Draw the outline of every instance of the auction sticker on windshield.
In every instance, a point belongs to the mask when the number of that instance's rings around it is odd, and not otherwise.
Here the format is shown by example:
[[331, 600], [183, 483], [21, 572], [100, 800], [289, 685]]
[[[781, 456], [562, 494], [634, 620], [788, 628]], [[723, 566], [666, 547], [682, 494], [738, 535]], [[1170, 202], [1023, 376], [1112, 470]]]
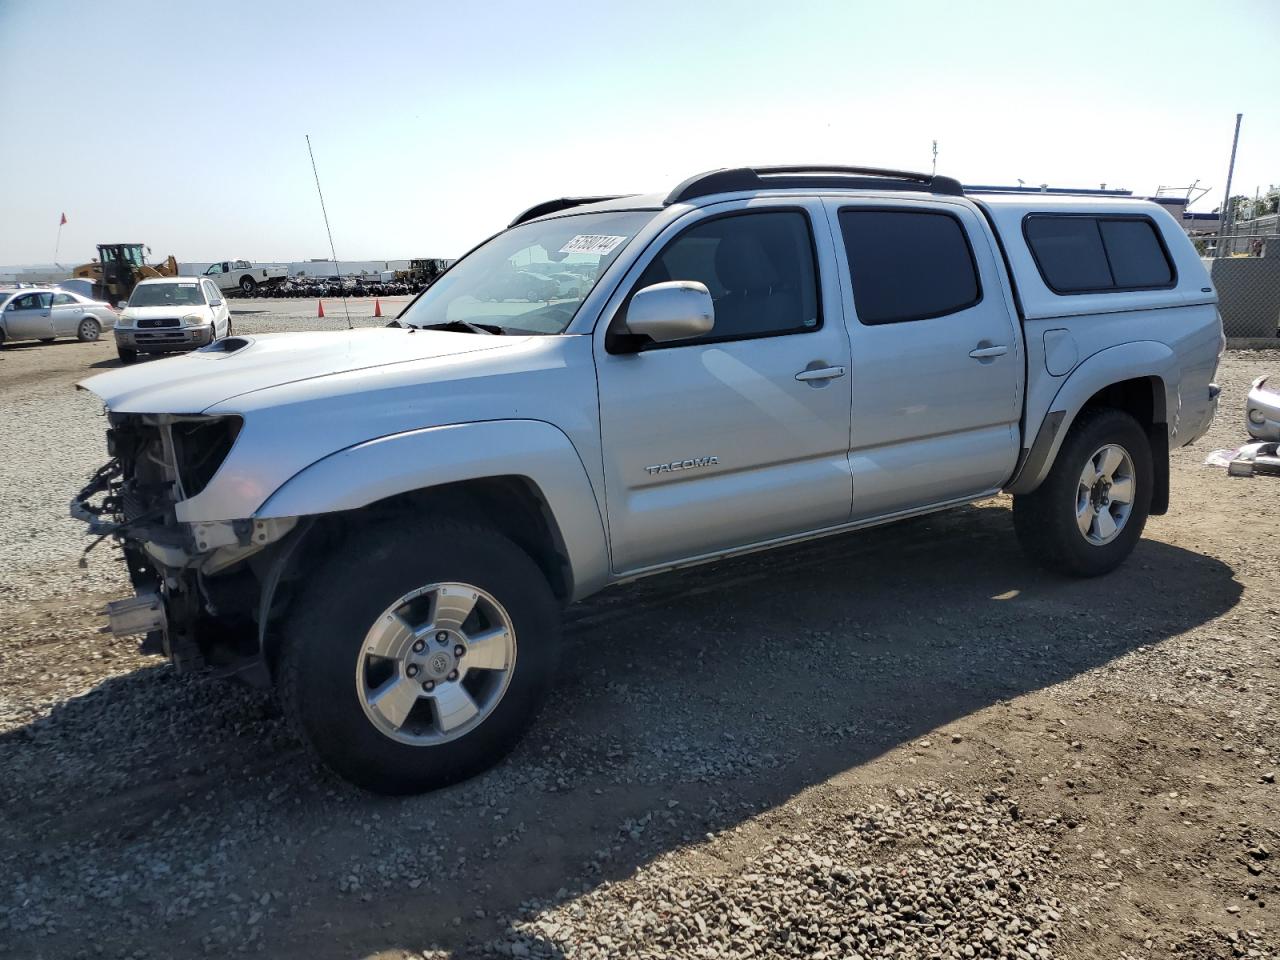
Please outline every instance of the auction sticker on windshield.
[[627, 239], [625, 236], [595, 235], [577, 235], [568, 241], [558, 252], [566, 254], [576, 253], [581, 254], [606, 255]]

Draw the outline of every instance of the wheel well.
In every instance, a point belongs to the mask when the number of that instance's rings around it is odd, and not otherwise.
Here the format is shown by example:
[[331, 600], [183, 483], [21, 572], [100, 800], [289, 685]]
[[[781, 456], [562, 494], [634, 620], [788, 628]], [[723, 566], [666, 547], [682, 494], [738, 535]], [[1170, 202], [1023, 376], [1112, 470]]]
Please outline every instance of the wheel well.
[[1163, 381], [1158, 377], [1150, 376], [1130, 379], [1109, 385], [1095, 393], [1084, 405], [1081, 411], [1102, 408], [1119, 409], [1132, 415], [1147, 433], [1151, 448], [1154, 475], [1150, 514], [1157, 515], [1167, 514], [1169, 501], [1169, 448], [1166, 401]]
[[1163, 382], [1157, 377], [1140, 377], [1111, 384], [1095, 393], [1084, 405], [1082, 409], [1105, 407], [1123, 410], [1135, 418], [1146, 429], [1157, 423], [1167, 423]]
[[500, 476], [463, 481], [399, 494], [354, 510], [316, 516], [295, 534], [300, 539], [287, 538], [266, 566], [256, 571], [263, 590], [272, 595], [260, 597], [260, 634], [267, 663], [274, 663], [277, 639], [273, 629], [288, 608], [294, 586], [300, 582], [336, 547], [350, 530], [406, 516], [420, 517], [435, 514], [482, 524], [500, 532], [527, 553], [544, 573], [555, 596], [566, 602], [572, 591], [572, 577], [566, 548], [558, 528], [535, 484], [521, 476]]

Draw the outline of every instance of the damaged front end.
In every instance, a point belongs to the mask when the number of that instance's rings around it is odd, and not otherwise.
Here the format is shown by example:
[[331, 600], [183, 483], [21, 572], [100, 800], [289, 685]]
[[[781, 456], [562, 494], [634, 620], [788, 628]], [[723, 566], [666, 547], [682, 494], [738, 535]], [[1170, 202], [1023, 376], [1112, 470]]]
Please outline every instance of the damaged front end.
[[84, 521], [95, 538], [86, 554], [107, 539], [119, 546], [137, 596], [108, 604], [109, 631], [118, 636], [143, 635], [143, 652], [164, 654], [182, 671], [212, 666], [255, 682], [266, 679], [260, 655], [261, 585], [270, 575], [270, 558], [297, 524], [297, 518], [259, 520], [251, 518], [212, 522], [183, 522], [178, 519], [176, 505], [198, 495], [210, 482], [233, 448], [243, 421], [233, 416], [109, 413], [108, 450], [111, 458], [70, 503], [71, 516]]

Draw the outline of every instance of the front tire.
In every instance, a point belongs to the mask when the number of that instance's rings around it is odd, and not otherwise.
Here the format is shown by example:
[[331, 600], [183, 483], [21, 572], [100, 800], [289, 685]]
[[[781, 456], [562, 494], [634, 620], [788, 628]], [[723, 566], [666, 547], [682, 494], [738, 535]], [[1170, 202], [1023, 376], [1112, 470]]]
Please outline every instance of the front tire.
[[118, 347], [118, 355], [122, 364], [128, 365], [137, 362], [138, 358], [138, 351], [133, 349]]
[[1013, 508], [1014, 529], [1025, 552], [1044, 567], [1069, 576], [1092, 577], [1112, 571], [1128, 557], [1140, 537], [1149, 512], [1153, 485], [1152, 456], [1148, 436], [1131, 415], [1113, 408], [1083, 411], [1070, 429], [1043, 484], [1030, 494], [1015, 496]]
[[408, 794], [444, 786], [477, 774], [505, 756], [524, 735], [553, 676], [558, 658], [560, 628], [559, 605], [540, 569], [529, 556], [496, 531], [443, 519], [377, 526], [344, 542], [296, 599], [287, 618], [277, 676], [283, 708], [303, 740], [324, 764], [352, 783], [380, 794]]
[[247, 297], [253, 296], [257, 286], [256, 281], [251, 277], [245, 276], [240, 279], [239, 285], [241, 292]]

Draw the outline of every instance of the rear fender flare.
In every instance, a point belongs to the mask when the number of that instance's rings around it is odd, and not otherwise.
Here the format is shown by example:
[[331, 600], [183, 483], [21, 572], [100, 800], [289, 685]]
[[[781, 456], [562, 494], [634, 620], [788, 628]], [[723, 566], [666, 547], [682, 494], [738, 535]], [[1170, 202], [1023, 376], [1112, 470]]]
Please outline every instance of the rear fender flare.
[[1180, 403], [1178, 392], [1179, 369], [1176, 356], [1170, 346], [1157, 341], [1135, 341], [1099, 351], [1080, 364], [1062, 384], [1039, 425], [1032, 446], [1022, 461], [1014, 478], [1004, 489], [1014, 495], [1030, 493], [1038, 488], [1049, 472], [1067, 433], [1086, 403], [1098, 392], [1116, 383], [1139, 378], [1155, 378], [1160, 386], [1154, 390], [1152, 405], [1155, 425], [1175, 423]]
[[542, 498], [563, 544], [571, 578], [570, 599], [580, 599], [604, 586], [609, 576], [607, 540], [600, 507], [577, 449], [559, 428], [540, 420], [500, 420], [419, 429], [366, 441], [336, 452], [308, 466], [284, 483], [255, 513], [255, 518], [304, 517], [355, 510], [396, 495], [474, 479], [515, 476], [528, 480]]

